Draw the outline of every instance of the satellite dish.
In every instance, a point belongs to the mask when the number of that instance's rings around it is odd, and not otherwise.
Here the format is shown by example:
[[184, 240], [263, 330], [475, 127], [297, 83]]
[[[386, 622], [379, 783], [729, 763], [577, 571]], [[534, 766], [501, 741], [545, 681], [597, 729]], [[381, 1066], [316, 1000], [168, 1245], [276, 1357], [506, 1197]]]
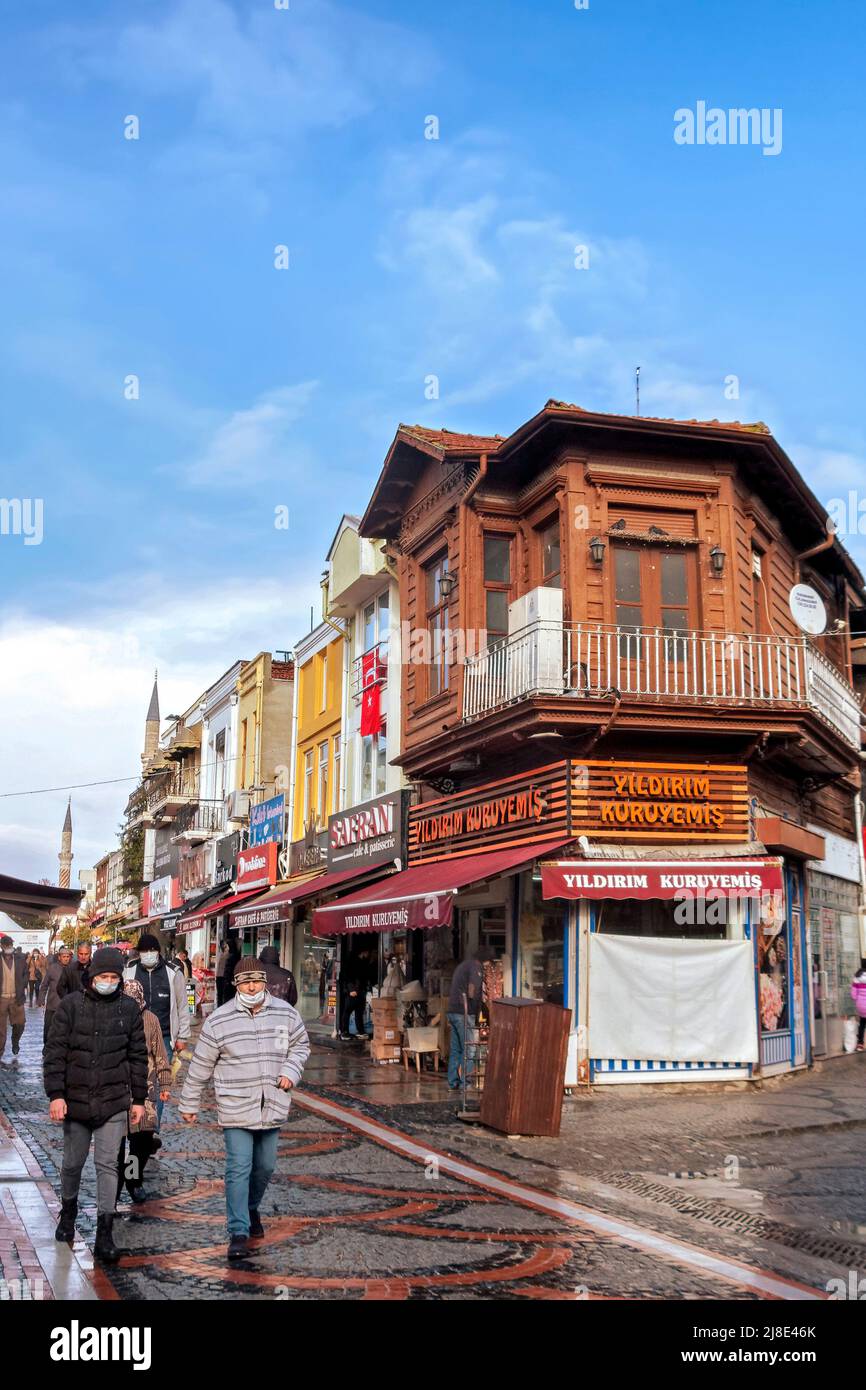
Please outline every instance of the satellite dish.
[[796, 584], [789, 592], [789, 606], [791, 614], [801, 630], [811, 635], [820, 635], [825, 631], [827, 623], [827, 612], [822, 598], [814, 588], [805, 584]]

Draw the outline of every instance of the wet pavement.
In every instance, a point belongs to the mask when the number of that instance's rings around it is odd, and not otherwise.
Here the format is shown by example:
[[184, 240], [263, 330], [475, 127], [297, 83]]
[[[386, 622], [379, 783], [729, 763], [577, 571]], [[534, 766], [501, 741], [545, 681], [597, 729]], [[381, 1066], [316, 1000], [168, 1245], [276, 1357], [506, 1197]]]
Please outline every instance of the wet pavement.
[[134, 1210], [124, 1196], [114, 1231], [124, 1256], [116, 1268], [94, 1268], [90, 1254], [95, 1228], [95, 1172], [89, 1159], [83, 1176], [77, 1240], [70, 1248], [53, 1241], [63, 1130], [49, 1121], [41, 1079], [41, 1010], [30, 1010], [19, 1063], [0, 1067], [0, 1262], [6, 1295], [51, 1298], [556, 1299], [825, 1297], [828, 1280], [866, 1269], [866, 1180], [862, 1161], [866, 1131], [866, 1057], [856, 1056], [756, 1088], [596, 1091], [567, 1100], [560, 1139], [511, 1139], [459, 1121], [444, 1076], [369, 1064], [358, 1044], [316, 1045], [280, 1143], [277, 1170], [261, 1210], [266, 1232], [249, 1259], [228, 1267], [225, 1256], [222, 1137], [211, 1108], [197, 1126], [183, 1126], [172, 1103], [165, 1108], [162, 1158], [147, 1167], [148, 1202]]

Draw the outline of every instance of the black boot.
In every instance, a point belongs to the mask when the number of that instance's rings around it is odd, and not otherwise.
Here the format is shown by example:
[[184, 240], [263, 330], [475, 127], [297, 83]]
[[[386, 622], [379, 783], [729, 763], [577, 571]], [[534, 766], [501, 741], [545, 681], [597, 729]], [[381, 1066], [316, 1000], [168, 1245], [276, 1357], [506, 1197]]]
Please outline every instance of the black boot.
[[258, 1210], [253, 1208], [249, 1208], [250, 1227], [249, 1238], [261, 1238], [265, 1234]]
[[121, 1253], [113, 1243], [112, 1230], [114, 1219], [114, 1213], [99, 1213], [97, 1219], [97, 1230], [93, 1256], [103, 1262], [112, 1264], [117, 1262]]
[[55, 1240], [69, 1242], [74, 1240], [75, 1232], [75, 1222], [78, 1211], [78, 1199], [63, 1199], [61, 1205], [61, 1212], [59, 1221], [55, 1231]]

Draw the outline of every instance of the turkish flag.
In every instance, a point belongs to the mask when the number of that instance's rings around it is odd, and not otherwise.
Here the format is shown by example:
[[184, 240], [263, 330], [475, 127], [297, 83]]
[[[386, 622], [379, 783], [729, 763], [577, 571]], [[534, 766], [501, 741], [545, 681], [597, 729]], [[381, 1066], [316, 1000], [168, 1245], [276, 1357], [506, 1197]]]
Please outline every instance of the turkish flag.
[[373, 648], [362, 656], [361, 684], [363, 692], [384, 679], [384, 665], [379, 656], [378, 648]]
[[365, 687], [362, 698], [360, 733], [362, 737], [378, 734], [383, 726], [383, 722], [381, 710], [381, 687], [377, 682]]

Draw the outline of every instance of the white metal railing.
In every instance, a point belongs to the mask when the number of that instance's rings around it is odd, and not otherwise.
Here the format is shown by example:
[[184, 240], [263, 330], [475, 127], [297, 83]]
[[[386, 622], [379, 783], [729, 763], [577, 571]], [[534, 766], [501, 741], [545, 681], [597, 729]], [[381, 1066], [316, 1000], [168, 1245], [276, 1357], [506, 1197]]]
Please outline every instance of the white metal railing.
[[[350, 683], [351, 694], [356, 703], [360, 702], [367, 687], [372, 684], [378, 684], [384, 689], [387, 684], [389, 645], [389, 639], [386, 635], [381, 640], [354, 659], [351, 666]], [[364, 677], [365, 663], [368, 669], [366, 683]]]
[[470, 720], [498, 707], [539, 694], [560, 694], [572, 697], [597, 698], [615, 688], [626, 699], [712, 704], [807, 707], [817, 711], [853, 748], [861, 748], [861, 710], [852, 687], [808, 638], [698, 631], [671, 632], [658, 628], [537, 621], [466, 661], [463, 703], [463, 719]]

